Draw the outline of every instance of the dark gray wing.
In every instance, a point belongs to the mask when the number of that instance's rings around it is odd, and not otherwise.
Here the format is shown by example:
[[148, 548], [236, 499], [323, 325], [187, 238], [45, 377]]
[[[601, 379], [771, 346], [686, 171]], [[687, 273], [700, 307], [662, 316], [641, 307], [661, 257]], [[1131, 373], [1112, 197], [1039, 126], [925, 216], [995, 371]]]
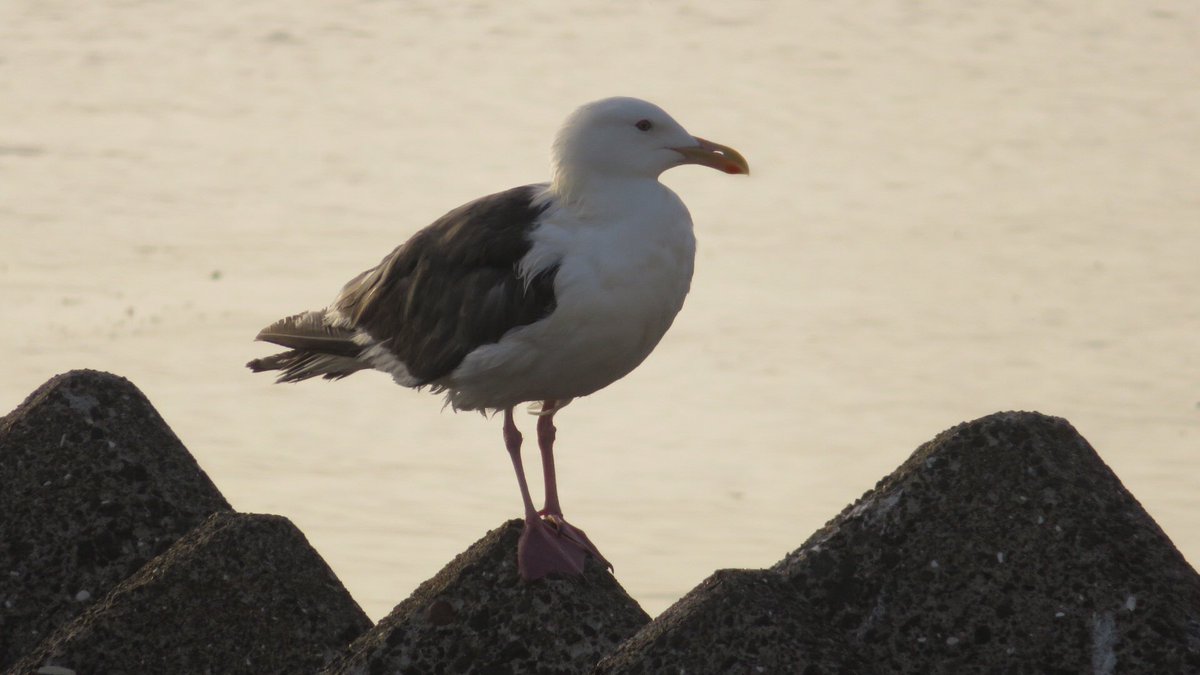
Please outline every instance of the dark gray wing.
[[557, 267], [546, 270], [530, 281], [518, 277], [517, 266], [532, 246], [529, 236], [545, 206], [533, 203], [540, 186], [523, 186], [475, 200], [447, 213], [384, 258], [378, 266], [349, 281], [332, 307], [351, 327], [365, 331], [404, 363], [410, 374], [422, 385], [448, 375], [470, 351], [481, 345], [496, 342], [509, 330], [547, 317], [556, 307], [553, 285]]

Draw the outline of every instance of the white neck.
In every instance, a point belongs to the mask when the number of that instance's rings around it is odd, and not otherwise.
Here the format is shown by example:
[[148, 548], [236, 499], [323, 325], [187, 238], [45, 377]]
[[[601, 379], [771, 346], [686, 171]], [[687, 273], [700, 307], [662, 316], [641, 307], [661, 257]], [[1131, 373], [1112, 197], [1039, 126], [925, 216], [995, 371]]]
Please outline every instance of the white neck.
[[612, 217], [639, 209], [672, 193], [658, 181], [657, 176], [643, 176], [613, 175], [589, 172], [585, 177], [557, 166], [549, 189], [560, 205], [577, 213], [589, 217]]

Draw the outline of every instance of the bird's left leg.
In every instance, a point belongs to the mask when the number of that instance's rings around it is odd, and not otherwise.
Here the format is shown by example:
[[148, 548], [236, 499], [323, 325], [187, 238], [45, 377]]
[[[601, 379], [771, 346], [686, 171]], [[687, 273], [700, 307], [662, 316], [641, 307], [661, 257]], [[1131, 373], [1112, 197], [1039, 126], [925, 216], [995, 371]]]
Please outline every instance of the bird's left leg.
[[518, 570], [522, 578], [530, 582], [551, 574], [576, 575], [583, 574], [585, 553], [571, 542], [564, 540], [559, 529], [552, 524], [545, 521], [534, 508], [525, 477], [521, 456], [522, 437], [513, 420], [512, 407], [505, 409], [503, 432], [505, 443], [517, 477], [525, 512], [525, 521], [518, 543]]
[[584, 532], [568, 523], [563, 516], [561, 506], [558, 498], [553, 450], [556, 433], [556, 428], [553, 423], [553, 417], [556, 411], [557, 401], [549, 400], [543, 402], [537, 425], [537, 434], [539, 447], [541, 454], [545, 488], [545, 498], [544, 507], [539, 513], [544, 521], [555, 527], [560, 535], [578, 548], [594, 557], [599, 562], [611, 569], [612, 565], [600, 553]]
[[553, 423], [556, 401], [548, 400], [543, 402], [542, 413], [538, 418], [537, 425], [537, 438], [541, 456], [545, 488], [544, 492], [545, 498], [544, 507], [539, 513], [550, 516], [557, 516], [561, 518], [562, 512], [557, 493], [556, 474], [553, 453], [553, 447], [556, 436], [556, 428]]

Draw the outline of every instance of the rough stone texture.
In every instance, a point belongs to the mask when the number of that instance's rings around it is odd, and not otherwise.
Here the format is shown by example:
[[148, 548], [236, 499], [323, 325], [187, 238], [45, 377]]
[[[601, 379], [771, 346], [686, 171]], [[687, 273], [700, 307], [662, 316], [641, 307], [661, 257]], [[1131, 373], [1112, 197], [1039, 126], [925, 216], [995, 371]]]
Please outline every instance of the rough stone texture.
[[523, 523], [514, 519], [486, 535], [421, 586], [369, 632], [350, 646], [351, 657], [326, 672], [347, 675], [394, 673], [435, 674], [448, 673], [586, 673], [606, 653], [650, 620], [607, 571], [590, 561], [582, 579], [545, 579], [530, 583], [519, 579], [516, 566], [516, 547]]
[[1083, 438], [1064, 420], [1033, 413], [1000, 413], [955, 427], [919, 448], [905, 463], [769, 571], [719, 572], [624, 644], [597, 668], [602, 673], [679, 672], [1037, 674], [1200, 673], [1200, 577]]
[[595, 673], [659, 674], [664, 673], [716, 673], [735, 675], [782, 672], [810, 675], [859, 675], [873, 672], [834, 630], [811, 625], [808, 621], [808, 600], [779, 573], [769, 570], [719, 570], [599, 663]]
[[372, 624], [300, 531], [283, 516], [217, 513], [131, 577], [20, 661], [12, 672], [24, 675], [49, 664], [88, 673], [313, 673], [343, 654], [345, 647]]
[[52, 378], [0, 422], [0, 671], [39, 643], [57, 627], [67, 622], [214, 512], [231, 508], [142, 393], [125, 379], [94, 371], [74, 371]]
[[810, 626], [833, 626], [882, 673], [1200, 673], [1200, 578], [1143, 508], [1068, 421], [1032, 413], [999, 413], [950, 429], [918, 449], [910, 459], [776, 566], [811, 603]]
[[652, 623], [606, 571], [592, 563], [583, 578], [521, 582], [514, 556], [522, 522], [510, 520], [459, 556], [366, 634], [369, 621], [300, 533], [283, 517], [236, 515], [141, 393], [125, 380], [105, 373], [77, 371], [56, 377], [0, 422], [0, 573], [0, 670], [24, 675], [48, 665], [88, 672], [458, 673], [644, 673], [1097, 673], [1200, 673], [1200, 578], [1138, 503], [1067, 421], [1032, 413], [1000, 413], [950, 429], [917, 450], [903, 465], [770, 570], [720, 570]]

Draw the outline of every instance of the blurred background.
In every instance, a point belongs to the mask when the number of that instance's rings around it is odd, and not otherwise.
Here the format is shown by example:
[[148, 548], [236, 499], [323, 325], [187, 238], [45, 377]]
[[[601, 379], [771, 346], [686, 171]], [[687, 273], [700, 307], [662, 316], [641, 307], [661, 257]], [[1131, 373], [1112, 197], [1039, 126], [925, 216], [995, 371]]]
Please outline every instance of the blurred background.
[[0, 411], [8, 411], [54, 373], [87, 366], [127, 376], [145, 392], [237, 510], [283, 514], [296, 522], [374, 619], [486, 531], [522, 511], [497, 420], [443, 410], [439, 398], [398, 388], [382, 373], [364, 373], [343, 382], [277, 386], [242, 365], [272, 349], [250, 341], [261, 327], [286, 314], [322, 306], [350, 279], [449, 208], [482, 194], [548, 178], [549, 141], [564, 116], [582, 102], [612, 95], [641, 96], [661, 104], [693, 133], [740, 149], [755, 170], [748, 180], [689, 166], [663, 176], [694, 213], [700, 247], [692, 296], [657, 352], [635, 373], [559, 415], [558, 467], [565, 510], [615, 564], [618, 580], [654, 615], [719, 567], [769, 567], [943, 428], [999, 410], [1029, 409], [1066, 417], [1081, 431], [1191, 560], [1200, 562], [1200, 85], [1200, 6], [1193, 2], [918, 2], [863, 0], [855, 3], [555, 1], [484, 2], [212, 0], [205, 2], [7, 0], [0, 7]]

